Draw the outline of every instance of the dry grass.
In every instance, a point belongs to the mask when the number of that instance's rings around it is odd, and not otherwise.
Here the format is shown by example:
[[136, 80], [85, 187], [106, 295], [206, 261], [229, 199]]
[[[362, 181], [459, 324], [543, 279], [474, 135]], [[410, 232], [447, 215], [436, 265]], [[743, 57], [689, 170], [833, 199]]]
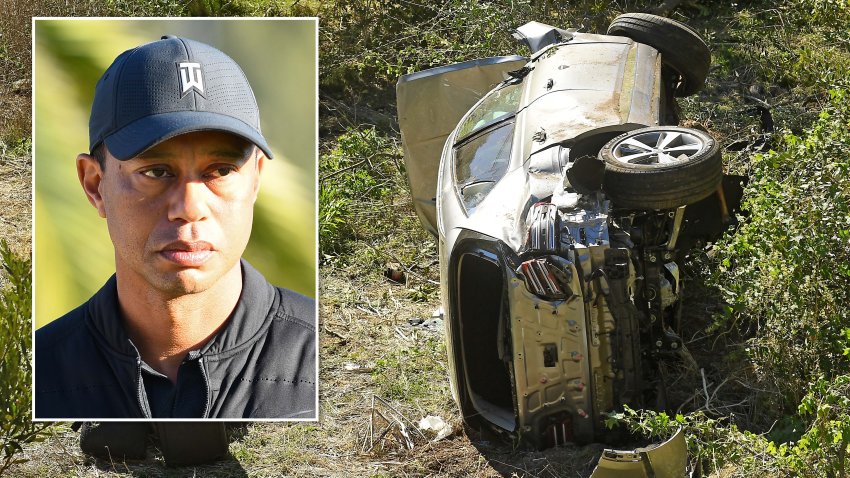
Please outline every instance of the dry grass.
[[52, 15], [61, 13], [55, 3], [44, 0], [31, 1], [23, 0], [0, 0], [0, 9], [3, 13], [0, 17], [0, 142], [5, 145], [13, 144], [30, 135], [31, 115], [31, 25], [30, 18], [34, 15]]
[[32, 212], [31, 207], [32, 189], [31, 185], [32, 165], [29, 141], [31, 126], [31, 92], [30, 17], [35, 14], [49, 15], [58, 13], [55, 2], [15, 0], [0, 0], [0, 54], [0, 179], [0, 238], [6, 239], [16, 253], [28, 256], [31, 250]]
[[29, 256], [31, 247], [32, 217], [31, 213], [32, 183], [32, 164], [28, 146], [8, 149], [5, 144], [0, 143], [0, 197], [0, 237], [8, 241], [13, 251], [23, 256]]

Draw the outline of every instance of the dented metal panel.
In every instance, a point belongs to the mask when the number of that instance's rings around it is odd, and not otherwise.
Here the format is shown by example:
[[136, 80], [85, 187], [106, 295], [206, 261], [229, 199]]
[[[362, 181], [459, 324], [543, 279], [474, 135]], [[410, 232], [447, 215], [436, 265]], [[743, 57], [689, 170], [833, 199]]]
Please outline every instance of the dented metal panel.
[[[571, 424], [565, 441], [581, 440], [586, 442], [593, 440], [594, 428], [591, 416], [592, 410], [589, 363], [586, 359], [588, 355], [587, 331], [585, 327], [585, 305], [580, 294], [565, 301], [547, 301], [532, 294], [523, 281], [514, 274], [508, 285], [508, 298], [511, 309], [511, 330], [514, 356], [513, 361], [518, 401], [519, 422], [522, 429], [538, 435], [544, 426], [538, 418], [561, 411], [582, 418]], [[546, 347], [551, 344], [555, 347], [557, 360], [552, 363], [546, 363]], [[578, 273], [572, 265], [573, 272], [570, 287], [577, 291], [581, 290]]]
[[516, 29], [513, 37], [518, 40], [523, 42], [534, 54], [549, 45], [571, 40], [573, 37], [572, 32], [537, 22], [532, 21]]
[[398, 117], [402, 138], [406, 168], [416, 211], [424, 227], [432, 233], [437, 235], [435, 203], [438, 172], [442, 150], [447, 137], [470, 108], [497, 84], [505, 79], [506, 72], [519, 69], [527, 62], [526, 58], [514, 55], [475, 60], [413, 73], [400, 78], [396, 88]]
[[679, 428], [671, 438], [661, 443], [631, 450], [624, 450], [604, 449], [598, 464], [591, 475], [591, 478], [681, 478], [687, 476], [687, 446], [683, 430]]
[[[658, 125], [660, 120], [659, 108], [661, 87], [660, 80], [660, 56], [655, 49], [623, 38], [616, 42], [583, 42], [575, 41], [551, 47], [533, 62], [534, 68], [526, 80], [526, 97], [523, 102], [525, 109], [519, 114], [525, 121], [521, 132], [522, 142], [525, 146], [524, 157], [558, 143], [569, 142], [587, 133], [622, 132], [639, 127]], [[584, 36], [576, 33], [576, 41]]]

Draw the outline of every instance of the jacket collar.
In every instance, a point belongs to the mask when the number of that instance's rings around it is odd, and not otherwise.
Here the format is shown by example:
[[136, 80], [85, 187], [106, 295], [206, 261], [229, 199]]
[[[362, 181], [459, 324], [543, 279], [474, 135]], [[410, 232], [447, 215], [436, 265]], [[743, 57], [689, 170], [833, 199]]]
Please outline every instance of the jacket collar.
[[[230, 353], [256, 338], [269, 324], [268, 316], [270, 311], [277, 307], [279, 299], [274, 287], [255, 269], [245, 260], [241, 259], [242, 280], [243, 285], [240, 297], [222, 330], [201, 349], [200, 354], [206, 356]], [[138, 351], [129, 338], [125, 330], [118, 300], [116, 277], [114, 273], [99, 291], [87, 302], [87, 323], [90, 328], [112, 352], [135, 358], [139, 357]]]

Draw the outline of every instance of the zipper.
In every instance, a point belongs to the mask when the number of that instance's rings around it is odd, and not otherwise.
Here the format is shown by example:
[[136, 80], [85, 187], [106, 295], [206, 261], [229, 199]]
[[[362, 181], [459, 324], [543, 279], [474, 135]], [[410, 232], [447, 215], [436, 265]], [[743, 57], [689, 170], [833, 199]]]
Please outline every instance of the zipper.
[[143, 390], [142, 363], [141, 357], [137, 356], [136, 360], [137, 372], [137, 383], [136, 381], [137, 398], [138, 404], [143, 418], [152, 418], [149, 409], [146, 405], [146, 399], [145, 394]]

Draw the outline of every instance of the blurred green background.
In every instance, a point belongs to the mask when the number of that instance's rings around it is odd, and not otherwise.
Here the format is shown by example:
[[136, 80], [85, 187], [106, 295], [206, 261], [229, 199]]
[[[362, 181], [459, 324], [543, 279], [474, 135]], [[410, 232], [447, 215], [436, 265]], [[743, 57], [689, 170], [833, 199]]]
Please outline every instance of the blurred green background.
[[259, 103], [262, 130], [276, 158], [266, 164], [251, 239], [244, 255], [272, 283], [316, 298], [317, 239], [316, 235], [317, 73], [317, 24], [313, 19], [213, 20], [56, 19], [35, 21], [34, 129], [35, 235], [35, 323], [37, 328], [55, 319], [87, 300], [114, 271], [114, 255], [105, 222], [87, 201], [76, 177], [75, 155], [88, 151], [88, 121], [95, 83], [119, 53], [169, 34], [188, 37], [211, 45], [231, 56], [244, 69]]

